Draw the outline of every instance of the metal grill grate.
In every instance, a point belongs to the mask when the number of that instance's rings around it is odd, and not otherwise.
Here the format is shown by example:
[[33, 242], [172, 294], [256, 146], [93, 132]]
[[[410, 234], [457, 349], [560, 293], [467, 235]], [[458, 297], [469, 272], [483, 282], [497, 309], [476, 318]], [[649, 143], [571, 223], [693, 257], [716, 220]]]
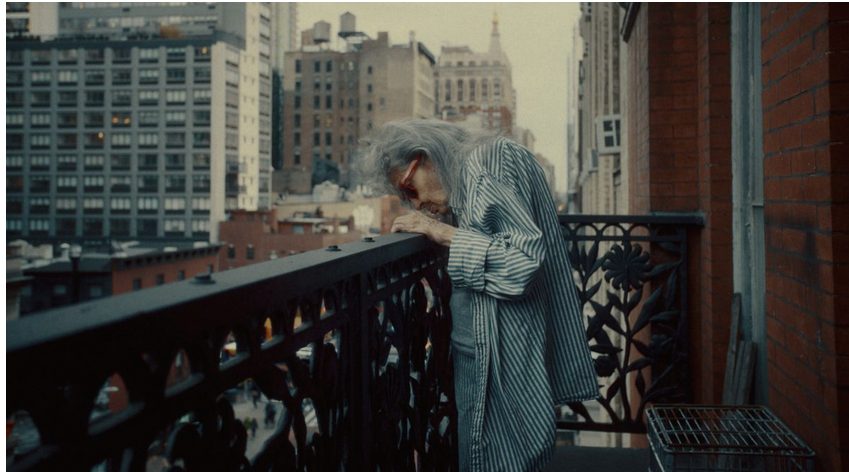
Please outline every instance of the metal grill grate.
[[705, 470], [738, 471], [762, 470], [767, 471], [814, 471], [814, 452], [776, 416], [769, 409], [759, 406], [711, 406], [665, 405], [649, 408], [646, 413], [653, 456], [652, 470], [668, 472]]

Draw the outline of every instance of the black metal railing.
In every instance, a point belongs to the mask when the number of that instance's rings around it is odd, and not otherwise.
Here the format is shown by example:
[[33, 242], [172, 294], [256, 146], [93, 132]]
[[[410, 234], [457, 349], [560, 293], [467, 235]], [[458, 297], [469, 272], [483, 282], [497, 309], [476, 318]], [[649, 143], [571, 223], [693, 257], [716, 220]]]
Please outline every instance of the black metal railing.
[[[450, 357], [450, 283], [445, 268], [447, 253], [418, 236], [396, 234], [342, 246], [335, 251], [317, 251], [26, 317], [7, 323], [7, 410], [31, 419], [39, 445], [13, 460], [10, 470], [54, 469], [142, 470], [151, 460], [192, 470], [392, 470], [456, 470], [456, 430]], [[587, 333], [602, 388], [599, 400], [569, 405], [571, 412], [558, 421], [559, 429], [644, 433], [643, 411], [650, 402], [688, 401], [687, 341], [688, 333], [688, 232], [702, 224], [699, 216], [576, 216], [560, 216], [587, 325]], [[269, 398], [281, 402], [283, 416], [250, 462], [246, 457], [247, 432], [234, 413], [234, 387], [256, 385]], [[123, 401], [101, 401], [113, 391], [127, 391]]]
[[[419, 236], [389, 235], [375, 241], [347, 244], [333, 251], [316, 251], [239, 269], [34, 315], [7, 323], [7, 410], [27, 419], [38, 446], [13, 460], [10, 470], [144, 470], [150, 463], [195, 470], [376, 470], [456, 470], [456, 432], [449, 351], [450, 315], [448, 305], [450, 286], [445, 269], [446, 253]], [[231, 389], [247, 381], [285, 406], [274, 430], [251, 462], [246, 459], [247, 432], [227, 397], [240, 394]], [[102, 397], [115, 394], [127, 390], [123, 401], [102, 402]]]
[[702, 216], [685, 214], [656, 216], [595, 215], [561, 215], [560, 220], [587, 326], [587, 334], [599, 380], [601, 395], [596, 401], [570, 404], [571, 413], [557, 422], [560, 429], [645, 433], [644, 409], [653, 402], [687, 402], [691, 399], [688, 362], [688, 279], [689, 275], [688, 232], [703, 226]]

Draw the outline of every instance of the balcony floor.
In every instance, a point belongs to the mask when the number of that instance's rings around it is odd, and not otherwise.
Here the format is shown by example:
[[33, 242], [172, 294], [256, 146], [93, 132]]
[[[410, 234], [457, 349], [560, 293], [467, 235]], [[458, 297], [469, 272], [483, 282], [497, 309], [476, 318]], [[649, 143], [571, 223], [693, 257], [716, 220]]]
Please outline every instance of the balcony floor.
[[581, 472], [585, 471], [600, 472], [646, 472], [649, 467], [649, 449], [617, 448], [562, 446], [555, 449], [554, 455], [545, 472]]

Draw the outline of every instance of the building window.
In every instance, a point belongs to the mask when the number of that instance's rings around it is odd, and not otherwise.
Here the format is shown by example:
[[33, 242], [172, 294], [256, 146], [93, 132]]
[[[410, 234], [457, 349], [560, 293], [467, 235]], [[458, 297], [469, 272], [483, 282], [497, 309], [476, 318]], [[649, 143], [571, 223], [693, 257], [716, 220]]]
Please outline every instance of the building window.
[[164, 274], [157, 274], [155, 277], [155, 283], [157, 286], [162, 285], [165, 283], [165, 278]]
[[165, 191], [169, 193], [181, 193], [185, 191], [185, 176], [178, 175], [165, 176]]
[[300, 59], [296, 59], [298, 60], [295, 60], [295, 72], [297, 73], [301, 73], [302, 71], [302, 63]]
[[75, 198], [58, 198], [55, 202], [55, 206], [57, 213], [66, 214], [71, 214], [76, 213], [77, 206], [77, 202]]
[[126, 219], [110, 219], [110, 229], [109, 234], [113, 236], [123, 236], [125, 237], [130, 236], [130, 221]]
[[83, 209], [84, 213], [91, 214], [98, 214], [103, 212], [104, 206], [104, 202], [103, 198], [83, 198]]
[[167, 90], [166, 93], [166, 104], [185, 104], [186, 100], [186, 90]]
[[121, 175], [117, 176], [110, 176], [110, 192], [115, 193], [129, 193], [131, 189], [131, 184], [132, 180], [130, 176], [126, 175]]
[[101, 192], [104, 190], [105, 180], [104, 176], [100, 175], [84, 175], [83, 178], [84, 190], [88, 192]]
[[154, 237], [158, 235], [158, 221], [155, 219], [139, 219], [138, 222], [138, 232], [137, 230], [139, 236], [152, 236]]
[[76, 84], [78, 80], [78, 72], [75, 70], [62, 70], [58, 72], [58, 80], [59, 84], [65, 85], [69, 85]]
[[159, 206], [159, 199], [156, 197], [141, 197], [137, 199], [137, 207], [139, 213], [154, 213], [158, 212]]
[[159, 90], [141, 90], [138, 94], [139, 105], [159, 105]]
[[49, 155], [43, 154], [35, 154], [30, 156], [30, 160], [29, 165], [31, 171], [50, 170], [51, 160]]
[[103, 220], [98, 218], [99, 219], [85, 219], [83, 222], [83, 236], [103, 236]]
[[[186, 80], [186, 73], [185, 69], [181, 68], [170, 68], [166, 70], [166, 82], [169, 84], [184, 84]], [[210, 69], [206, 69], [207, 71]]]
[[71, 237], [76, 236], [76, 219], [66, 218], [59, 218], [56, 225], [57, 229], [56, 230], [57, 236], [69, 236]]
[[482, 79], [481, 82], [481, 95], [483, 99], [489, 98], [488, 97], [488, 79]]
[[158, 84], [159, 80], [159, 69], [139, 69], [139, 83], [145, 85]]
[[166, 49], [166, 57], [168, 62], [180, 62], [185, 61], [186, 53], [185, 48], [179, 47], [170, 47]]
[[130, 69], [116, 69], [112, 71], [112, 85], [127, 85], [131, 84], [132, 80], [132, 74]]
[[476, 100], [476, 80], [470, 78], [469, 83], [469, 100], [473, 102]]
[[185, 280], [185, 270], [179, 270], [177, 274], [177, 280], [180, 281]]
[[165, 168], [168, 170], [184, 170], [185, 166], [185, 158], [183, 154], [170, 153], [165, 155]]
[[165, 207], [165, 211], [169, 213], [181, 213], [185, 211], [186, 205], [186, 199], [183, 197], [173, 197], [171, 198], [166, 198], [164, 202]]
[[110, 167], [112, 171], [126, 171], [130, 170], [131, 160], [131, 154], [112, 154], [110, 157]]
[[164, 225], [164, 231], [167, 236], [183, 236], [185, 233], [185, 227], [186, 229], [185, 221], [181, 219], [165, 219], [163, 223]]
[[202, 175], [192, 175], [192, 187], [193, 191], [198, 192], [208, 192], [210, 189], [210, 179], [209, 175], [200, 174]]
[[56, 186], [58, 192], [71, 193], [76, 193], [77, 189], [77, 176], [59, 176], [56, 180]]
[[112, 148], [125, 148], [130, 146], [132, 141], [131, 134], [129, 133], [112, 133], [110, 141]]
[[192, 165], [193, 169], [209, 169], [211, 160], [210, 158], [210, 154], [206, 153], [194, 153], [192, 157]]
[[142, 175], [138, 177], [138, 191], [144, 193], [158, 193], [158, 176], [154, 175]]
[[451, 82], [450, 80], [446, 80], [444, 84], [445, 101], [451, 102]]
[[87, 154], [83, 156], [84, 170], [103, 170], [105, 160], [103, 155], [95, 154]]
[[211, 116], [209, 110], [197, 110], [193, 112], [193, 120], [195, 126], [206, 126], [210, 125], [211, 121]]
[[103, 85], [105, 82], [105, 75], [104, 71], [100, 70], [94, 70], [90, 71], [85, 71], [85, 85]]
[[170, 132], [166, 134], [166, 147], [171, 148], [180, 148], [185, 146], [185, 133], [181, 132]]
[[129, 213], [131, 209], [131, 200], [128, 198], [110, 198], [110, 207], [111, 213]]
[[113, 127], [129, 127], [132, 123], [132, 112], [113, 112], [111, 119], [111, 123]]
[[211, 101], [211, 91], [207, 89], [203, 90], [194, 89], [193, 92], [193, 99], [195, 104], [209, 104]]
[[142, 289], [142, 280], [139, 278], [134, 278], [132, 281], [132, 289], [133, 291], [137, 291]]
[[252, 244], [248, 244], [246, 248], [246, 259], [251, 260], [255, 259], [255, 252], [254, 248]]
[[159, 126], [159, 111], [144, 111], [139, 113], [139, 126], [146, 127]]
[[165, 118], [166, 126], [172, 127], [177, 126], [186, 126], [186, 111], [167, 111], [165, 114]]

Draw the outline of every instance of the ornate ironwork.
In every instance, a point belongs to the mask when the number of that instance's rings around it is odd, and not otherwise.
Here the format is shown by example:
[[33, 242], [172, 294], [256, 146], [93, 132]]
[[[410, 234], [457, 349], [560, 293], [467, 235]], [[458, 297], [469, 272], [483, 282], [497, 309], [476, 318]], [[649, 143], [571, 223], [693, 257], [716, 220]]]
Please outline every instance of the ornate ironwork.
[[[456, 470], [456, 427], [449, 353], [450, 287], [445, 269], [446, 253], [419, 236], [391, 235], [374, 241], [343, 245], [338, 252], [317, 251], [213, 275], [206, 283], [182, 282], [38, 314], [7, 323], [7, 409], [29, 412], [42, 444], [29, 454], [15, 458], [9, 470], [48, 469], [144, 470], [151, 453], [170, 470], [299, 470], [429, 470]], [[251, 378], [267, 397], [281, 401], [285, 408], [274, 432], [251, 462], [245, 457], [247, 434], [226, 395], [229, 389]], [[125, 409], [90, 420], [105, 380], [117, 373], [126, 387], [129, 400]], [[176, 355], [188, 358], [185, 375], [173, 375]], [[234, 354], [220, 357], [223, 345], [235, 342]], [[271, 324], [271, 337], [266, 337], [266, 322]], [[306, 419], [314, 412], [315, 425]]]
[[559, 217], [564, 237], [568, 243], [570, 260], [587, 324], [587, 335], [601, 387], [601, 395], [596, 401], [570, 404], [573, 419], [558, 421], [558, 428], [618, 432], [645, 432], [643, 414], [647, 405], [654, 402], [684, 402], [690, 399], [688, 369], [688, 303], [687, 288], [688, 266], [687, 229], [703, 224], [699, 216], [622, 216], [570, 215]]

